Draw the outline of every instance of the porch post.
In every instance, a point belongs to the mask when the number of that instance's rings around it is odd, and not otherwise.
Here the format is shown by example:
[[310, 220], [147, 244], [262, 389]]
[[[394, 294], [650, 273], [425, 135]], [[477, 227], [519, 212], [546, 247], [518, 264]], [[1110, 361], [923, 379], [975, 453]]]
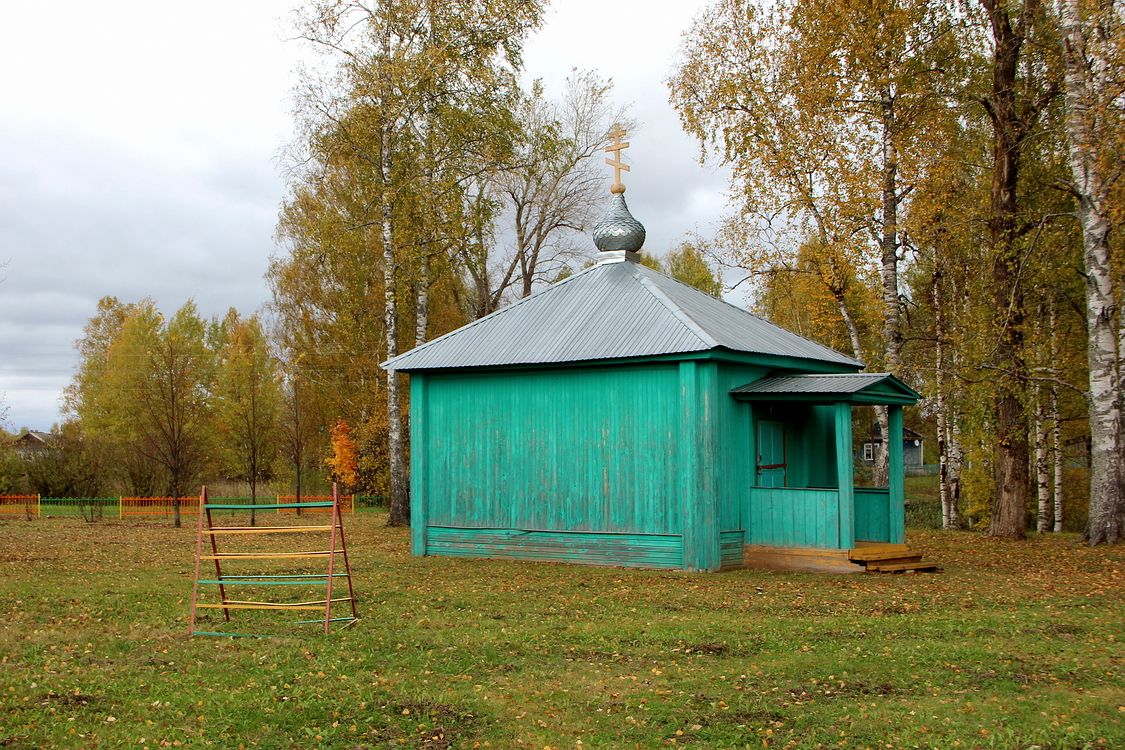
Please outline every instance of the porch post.
[[[411, 444], [410, 457], [410, 521], [412, 554], [419, 556], [427, 555], [426, 537], [428, 477], [426, 438], [428, 414], [427, 378], [422, 373], [412, 373], [410, 377], [410, 440]], [[389, 377], [395, 377], [393, 370]]]
[[852, 457], [852, 424], [851, 405], [846, 403], [836, 403], [835, 408], [835, 434], [838, 498], [839, 542], [838, 547], [842, 549], [853, 549], [855, 542], [853, 455]]
[[888, 446], [889, 454], [888, 500], [889, 504], [888, 514], [889, 538], [890, 543], [900, 544], [904, 543], [904, 466], [903, 443], [903, 406], [891, 404], [888, 408], [889, 424]]

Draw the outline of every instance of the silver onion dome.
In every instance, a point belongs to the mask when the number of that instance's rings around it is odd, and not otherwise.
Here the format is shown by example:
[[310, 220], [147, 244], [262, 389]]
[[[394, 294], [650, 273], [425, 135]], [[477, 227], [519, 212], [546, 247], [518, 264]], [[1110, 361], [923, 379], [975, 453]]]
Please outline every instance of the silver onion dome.
[[645, 227], [631, 215], [621, 192], [612, 194], [610, 208], [606, 214], [594, 227], [593, 236], [596, 247], [602, 252], [624, 251], [637, 252], [642, 248], [646, 235]]

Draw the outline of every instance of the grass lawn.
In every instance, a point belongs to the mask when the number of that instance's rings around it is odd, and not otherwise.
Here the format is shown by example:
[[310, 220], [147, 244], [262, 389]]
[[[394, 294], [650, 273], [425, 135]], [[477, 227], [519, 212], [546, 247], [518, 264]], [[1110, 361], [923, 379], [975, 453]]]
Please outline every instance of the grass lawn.
[[936, 575], [842, 576], [741, 571], [703, 575], [543, 564], [409, 557], [406, 531], [384, 528], [385, 516], [373, 513], [347, 517], [362, 620], [330, 636], [275, 625], [295, 614], [235, 614], [238, 629], [272, 628], [283, 635], [266, 640], [185, 637], [195, 531], [150, 524], [53, 519], [0, 521], [0, 748], [239, 747], [286, 748], [643, 748], [685, 745], [700, 748], [1125, 748], [1125, 595], [1125, 548], [1087, 549], [1069, 535], [1006, 544], [968, 533], [913, 532], [907, 540], [946, 569]]

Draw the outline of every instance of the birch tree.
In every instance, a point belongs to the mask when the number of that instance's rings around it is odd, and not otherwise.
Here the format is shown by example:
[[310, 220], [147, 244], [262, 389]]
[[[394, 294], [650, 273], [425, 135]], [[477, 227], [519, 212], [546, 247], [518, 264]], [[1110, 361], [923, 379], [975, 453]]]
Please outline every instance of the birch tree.
[[[857, 4], [835, 0], [804, 0], [772, 3], [725, 0], [702, 14], [684, 43], [684, 59], [671, 81], [672, 98], [686, 129], [717, 150], [734, 171], [744, 215], [759, 225], [796, 219], [809, 229], [804, 239], [822, 251], [821, 274], [848, 329], [854, 356], [893, 370], [900, 370], [903, 341], [898, 266], [903, 249], [899, 218], [917, 171], [918, 157], [934, 112], [941, 110], [947, 94], [940, 81], [955, 68], [956, 38], [941, 5], [920, 1]], [[882, 335], [865, 351], [841, 281], [849, 276], [880, 288]], [[888, 432], [885, 409], [878, 415], [883, 434]], [[885, 476], [885, 450], [879, 459]]]
[[1122, 361], [1125, 328], [1120, 307], [1123, 293], [1112, 265], [1110, 236], [1115, 226], [1109, 199], [1125, 163], [1125, 120], [1121, 107], [1125, 86], [1121, 9], [1112, 2], [1090, 3], [1079, 0], [1058, 0], [1057, 6], [1064, 73], [1065, 122], [1074, 197], [1083, 240], [1089, 384], [1087, 393], [1091, 443], [1089, 521], [1084, 535], [1089, 544], [1113, 543], [1125, 538], [1125, 446], [1123, 442]]
[[[478, 143], [474, 126], [484, 118], [491, 122], [514, 85], [522, 41], [541, 16], [541, 4], [534, 0], [436, 2], [368, 3], [349, 0], [334, 0], [313, 4], [301, 26], [304, 38], [332, 54], [338, 70], [333, 89], [310, 97], [320, 128], [335, 132], [337, 145], [358, 165], [366, 165], [374, 190], [367, 218], [356, 227], [382, 262], [383, 332], [387, 359], [399, 353], [400, 289], [403, 268], [421, 256], [420, 286], [415, 286], [423, 302], [415, 308], [414, 340], [425, 337], [423, 319], [428, 315], [425, 247], [410, 241], [428, 237], [421, 217], [450, 196], [432, 194], [438, 169], [433, 160], [438, 143], [480, 144], [482, 153], [497, 144], [487, 139]], [[389, 373], [384, 388], [391, 483], [390, 525], [409, 523], [400, 386], [397, 374]], [[461, 184], [460, 168], [453, 167], [439, 183], [444, 186]], [[454, 156], [465, 149], [450, 148], [445, 152]]]

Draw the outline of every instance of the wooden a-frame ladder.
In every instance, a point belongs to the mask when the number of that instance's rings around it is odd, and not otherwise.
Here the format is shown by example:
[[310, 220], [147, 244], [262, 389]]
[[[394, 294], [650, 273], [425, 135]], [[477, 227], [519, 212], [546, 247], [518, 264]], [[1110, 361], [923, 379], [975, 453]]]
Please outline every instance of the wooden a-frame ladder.
[[[189, 635], [241, 637], [260, 637], [253, 634], [196, 630], [196, 614], [199, 609], [222, 609], [225, 622], [231, 621], [231, 610], [276, 610], [323, 611], [323, 618], [299, 620], [294, 624], [323, 623], [323, 632], [328, 633], [332, 623], [344, 623], [344, 627], [356, 621], [358, 617], [337, 486], [333, 484], [333, 501], [256, 504], [214, 504], [209, 502], [207, 488], [201, 489], [189, 629]], [[329, 513], [331, 521], [326, 524], [263, 526], [214, 526], [212, 511], [256, 511], [291, 509], [298, 513], [319, 514]], [[259, 538], [263, 535], [299, 535], [305, 537], [324, 532], [328, 537], [327, 549], [308, 551], [283, 550], [269, 551], [221, 551], [217, 537], [242, 537]], [[258, 601], [229, 598], [227, 588], [245, 586], [325, 586], [324, 598], [310, 601]], [[277, 560], [281, 559], [307, 561], [326, 560], [326, 572], [302, 573], [250, 573], [240, 570], [234, 575], [224, 572], [223, 564], [227, 562]], [[201, 586], [216, 586], [221, 600], [217, 603], [200, 601]], [[333, 605], [347, 602], [350, 607], [350, 615], [333, 617]], [[201, 578], [201, 567], [204, 560], [214, 563], [214, 578]], [[341, 578], [347, 585], [347, 596], [336, 596], [340, 589], [335, 585]]]

